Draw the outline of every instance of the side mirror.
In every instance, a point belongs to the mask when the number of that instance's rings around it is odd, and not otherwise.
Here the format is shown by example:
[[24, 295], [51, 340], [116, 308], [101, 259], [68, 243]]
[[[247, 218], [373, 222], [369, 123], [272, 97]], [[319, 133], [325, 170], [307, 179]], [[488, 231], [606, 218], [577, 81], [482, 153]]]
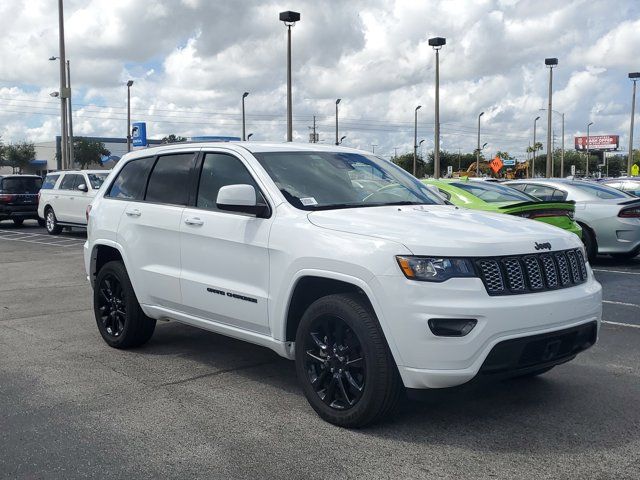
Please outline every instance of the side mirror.
[[218, 193], [216, 201], [217, 207], [221, 210], [252, 214], [258, 217], [264, 217], [268, 216], [269, 210], [266, 204], [258, 202], [255, 187], [245, 184], [237, 184], [235, 185], [228, 185], [221, 187]]
[[84, 192], [88, 192], [88, 188], [86, 184], [83, 183], [83, 184], [78, 185], [77, 189]]

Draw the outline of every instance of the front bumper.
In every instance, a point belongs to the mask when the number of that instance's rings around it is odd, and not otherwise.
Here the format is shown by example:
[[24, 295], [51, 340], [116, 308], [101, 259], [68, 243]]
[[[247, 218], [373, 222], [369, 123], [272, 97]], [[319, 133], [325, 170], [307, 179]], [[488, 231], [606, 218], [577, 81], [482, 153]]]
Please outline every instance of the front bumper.
[[[381, 322], [404, 383], [407, 388], [442, 388], [463, 384], [475, 377], [496, 345], [509, 340], [534, 337], [594, 323], [597, 331], [601, 317], [601, 287], [589, 271], [589, 279], [583, 284], [559, 290], [499, 297], [492, 297], [488, 295], [481, 280], [474, 278], [460, 278], [441, 283], [415, 282], [400, 276], [375, 276], [378, 298], [382, 298], [381, 307], [383, 315]], [[448, 318], [477, 319], [477, 325], [465, 337], [440, 337], [433, 334], [427, 323], [430, 318]]]

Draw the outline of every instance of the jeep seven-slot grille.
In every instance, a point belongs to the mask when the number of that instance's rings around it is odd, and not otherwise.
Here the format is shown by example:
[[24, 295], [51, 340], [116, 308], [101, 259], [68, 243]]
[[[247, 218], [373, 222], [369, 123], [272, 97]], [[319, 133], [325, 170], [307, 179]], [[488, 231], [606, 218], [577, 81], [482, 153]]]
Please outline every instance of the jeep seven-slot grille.
[[587, 271], [583, 254], [580, 248], [562, 251], [539, 254], [486, 258], [476, 260], [476, 264], [483, 282], [489, 295], [507, 295], [537, 292], [569, 287], [583, 283], [587, 280]]

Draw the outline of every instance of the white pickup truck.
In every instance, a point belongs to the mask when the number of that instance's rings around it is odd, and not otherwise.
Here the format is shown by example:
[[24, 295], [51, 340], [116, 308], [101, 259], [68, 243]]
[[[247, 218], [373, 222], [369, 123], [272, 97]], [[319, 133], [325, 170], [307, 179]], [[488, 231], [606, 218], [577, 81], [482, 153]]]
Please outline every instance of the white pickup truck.
[[401, 168], [361, 150], [313, 145], [252, 143], [183, 144], [152, 148], [125, 155], [93, 200], [89, 215], [84, 264], [93, 289], [96, 324], [106, 343], [118, 349], [142, 345], [151, 338], [157, 319], [170, 319], [264, 346], [295, 362], [299, 381], [310, 404], [321, 417], [340, 426], [359, 427], [380, 419], [391, 409], [404, 388], [410, 391], [459, 385], [479, 375], [537, 375], [571, 359], [596, 342], [601, 318], [601, 288], [588, 265], [579, 237], [558, 228], [530, 220], [463, 209], [447, 204]]

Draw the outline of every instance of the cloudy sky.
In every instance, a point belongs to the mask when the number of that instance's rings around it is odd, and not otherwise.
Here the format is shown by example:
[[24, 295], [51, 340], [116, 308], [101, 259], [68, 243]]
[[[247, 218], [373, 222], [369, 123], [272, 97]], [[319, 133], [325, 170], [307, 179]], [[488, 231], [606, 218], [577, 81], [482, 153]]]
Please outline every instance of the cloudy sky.
[[[558, 57], [560, 66], [554, 71], [554, 109], [566, 114], [566, 144], [572, 147], [574, 135], [585, 134], [587, 122], [593, 121], [592, 134], [620, 134], [621, 149], [627, 149], [631, 100], [630, 71], [640, 71], [640, 3], [636, 0], [461, 0], [274, 1], [226, 0], [65, 0], [66, 57], [71, 60], [75, 135], [126, 136], [126, 81], [132, 78], [132, 121], [146, 121], [149, 136], [156, 139], [170, 133], [182, 135], [241, 135], [241, 95], [247, 90], [247, 132], [253, 132], [253, 140], [286, 140], [286, 29], [278, 19], [278, 12], [291, 9], [301, 12], [302, 19], [293, 29], [293, 105], [294, 140], [306, 142], [314, 114], [321, 142], [333, 143], [335, 99], [340, 97], [340, 129], [347, 145], [370, 150], [375, 143], [376, 153], [390, 155], [412, 150], [414, 108], [420, 104], [418, 134], [426, 149], [433, 148], [435, 54], [426, 41], [433, 36], [447, 37], [447, 44], [441, 52], [441, 125], [443, 149], [469, 151], [475, 148], [477, 114], [484, 110], [482, 143], [488, 142], [487, 151], [506, 150], [522, 159], [532, 136], [534, 118], [539, 114], [538, 137], [546, 141], [546, 116], [548, 71], [544, 65], [544, 57]], [[57, 11], [54, 0], [14, 0], [0, 1], [0, 134], [3, 141], [50, 141], [59, 133], [59, 101], [48, 95], [60, 87], [57, 61], [47, 60], [58, 53]], [[554, 118], [556, 141], [560, 144], [561, 117]]]

